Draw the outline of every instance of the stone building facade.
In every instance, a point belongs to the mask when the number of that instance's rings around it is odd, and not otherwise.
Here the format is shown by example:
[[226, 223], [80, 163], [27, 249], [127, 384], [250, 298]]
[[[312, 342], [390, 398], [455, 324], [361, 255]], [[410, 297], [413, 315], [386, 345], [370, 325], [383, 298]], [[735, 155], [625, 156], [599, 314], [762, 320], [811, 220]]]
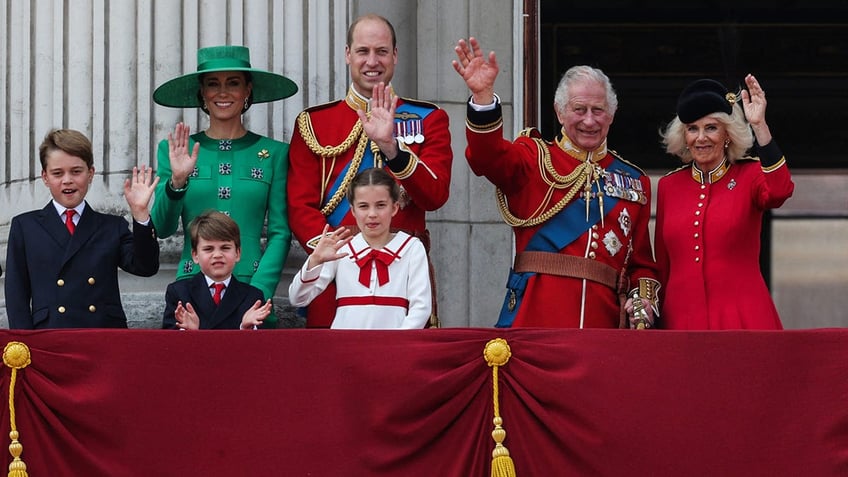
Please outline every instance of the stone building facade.
[[[341, 98], [350, 82], [343, 54], [348, 20], [366, 12], [376, 12], [392, 20], [398, 35], [399, 62], [393, 83], [398, 94], [438, 103], [450, 114], [455, 158], [450, 202], [428, 218], [434, 243], [433, 255], [440, 292], [440, 310], [444, 326], [491, 326], [500, 302], [503, 271], [509, 266], [511, 241], [510, 230], [499, 221], [490, 186], [470, 174], [463, 157], [465, 86], [452, 69], [453, 46], [459, 37], [476, 34], [506, 59], [513, 56], [514, 36], [510, 34], [517, 6], [510, 0], [480, 2], [410, 1], [287, 0], [283, 2], [207, 0], [102, 2], [93, 0], [58, 2], [35, 0], [31, 2], [4, 2], [0, 18], [5, 33], [0, 36], [0, 112], [0, 129], [5, 133], [0, 155], [0, 259], [5, 263], [5, 245], [12, 216], [47, 204], [50, 195], [41, 182], [37, 148], [46, 131], [56, 126], [81, 130], [93, 140], [96, 175], [87, 199], [95, 209], [129, 216], [120, 187], [134, 165], [156, 166], [155, 147], [179, 121], [187, 121], [195, 131], [206, 126], [200, 111], [163, 108], [151, 102], [154, 87], [173, 77], [196, 68], [196, 48], [220, 44], [242, 44], [249, 47], [253, 66], [279, 72], [295, 80], [300, 88], [298, 94], [282, 102], [254, 105], [245, 117], [249, 130], [288, 142], [297, 113], [305, 107]], [[182, 238], [171, 237], [162, 241], [162, 269], [156, 277], [146, 279], [121, 275], [123, 296], [132, 327], [158, 327], [167, 283], [172, 280]], [[306, 255], [294, 246], [275, 298], [278, 312], [285, 309], [288, 280]], [[511, 113], [512, 62], [507, 60], [501, 78], [502, 96]], [[1, 308], [0, 321], [5, 322], [5, 308]]]
[[[5, 262], [5, 247], [10, 219], [16, 214], [46, 205], [50, 195], [41, 182], [37, 148], [46, 131], [57, 126], [79, 129], [94, 140], [96, 177], [87, 199], [96, 209], [129, 216], [120, 187], [134, 165], [156, 166], [155, 147], [180, 120], [188, 122], [194, 131], [206, 127], [200, 111], [163, 108], [152, 103], [152, 92], [160, 83], [195, 68], [197, 47], [238, 43], [250, 47], [253, 66], [281, 73], [296, 81], [300, 92], [287, 100], [253, 106], [245, 118], [249, 130], [288, 142], [297, 113], [304, 108], [342, 97], [350, 82], [343, 55], [348, 21], [362, 13], [376, 12], [390, 19], [397, 30], [399, 59], [393, 83], [398, 94], [438, 103], [450, 115], [454, 160], [449, 203], [428, 216], [439, 292], [439, 308], [444, 326], [493, 326], [503, 298], [503, 288], [513, 249], [511, 229], [503, 223], [496, 208], [492, 185], [470, 173], [464, 158], [466, 87], [451, 66], [457, 39], [477, 36], [487, 50], [496, 50], [501, 66], [497, 87], [505, 111], [505, 131], [518, 132], [524, 125], [525, 8], [535, 2], [516, 0], [290, 0], [271, 2], [260, 0], [135, 0], [112, 2], [94, 0], [5, 2], [0, 10], [0, 66], [0, 129], [3, 133], [0, 160], [0, 262]], [[774, 227], [774, 285], [776, 303], [788, 328], [848, 325], [843, 309], [848, 307], [848, 254], [844, 239], [847, 227], [843, 215], [830, 222], [787, 221]], [[158, 328], [166, 284], [173, 279], [181, 238], [162, 240], [162, 269], [156, 277], [145, 279], [122, 275], [122, 291], [132, 327]], [[848, 207], [845, 171], [826, 177], [802, 177], [799, 181], [800, 207], [809, 206], [809, 198], [824, 190], [832, 208]], [[288, 281], [306, 255], [294, 245], [274, 301], [280, 314], [286, 310]], [[5, 308], [0, 306], [0, 326], [5, 322]], [[541, 109], [553, 100], [540, 98]]]

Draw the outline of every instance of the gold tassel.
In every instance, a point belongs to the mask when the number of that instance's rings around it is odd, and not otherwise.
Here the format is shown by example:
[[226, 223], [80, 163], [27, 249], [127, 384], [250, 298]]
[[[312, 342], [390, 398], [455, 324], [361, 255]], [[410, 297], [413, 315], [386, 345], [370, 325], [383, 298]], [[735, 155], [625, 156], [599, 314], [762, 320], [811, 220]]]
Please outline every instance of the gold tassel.
[[513, 461], [510, 456], [508, 449], [503, 445], [506, 435], [506, 430], [502, 427], [503, 421], [500, 415], [499, 404], [498, 367], [506, 364], [511, 356], [511, 351], [507, 341], [499, 337], [488, 342], [484, 349], [484, 357], [487, 363], [493, 370], [493, 392], [494, 414], [493, 423], [495, 427], [492, 432], [492, 436], [495, 442], [495, 447], [492, 453], [493, 455], [491, 477], [515, 477], [516, 474]]
[[3, 360], [6, 365], [12, 369], [9, 387], [10, 430], [10, 436], [11, 442], [9, 450], [14, 459], [9, 465], [9, 470], [8, 477], [29, 477], [26, 469], [26, 465], [20, 457], [23, 450], [23, 445], [18, 441], [19, 435], [16, 426], [16, 418], [14, 402], [14, 389], [16, 381], [18, 369], [22, 369], [31, 364], [31, 357], [29, 348], [23, 343], [14, 341], [8, 343], [4, 349]]

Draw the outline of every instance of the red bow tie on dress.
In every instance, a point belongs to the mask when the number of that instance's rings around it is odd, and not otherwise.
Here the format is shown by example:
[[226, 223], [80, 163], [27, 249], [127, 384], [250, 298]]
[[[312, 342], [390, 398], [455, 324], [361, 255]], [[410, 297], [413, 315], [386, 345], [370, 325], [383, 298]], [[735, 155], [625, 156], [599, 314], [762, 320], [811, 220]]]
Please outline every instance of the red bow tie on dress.
[[359, 282], [364, 286], [369, 287], [371, 275], [371, 263], [373, 262], [376, 266], [378, 282], [381, 287], [389, 282], [389, 278], [388, 265], [391, 264], [395, 257], [387, 252], [372, 249], [369, 253], [357, 259], [356, 263], [360, 268]]

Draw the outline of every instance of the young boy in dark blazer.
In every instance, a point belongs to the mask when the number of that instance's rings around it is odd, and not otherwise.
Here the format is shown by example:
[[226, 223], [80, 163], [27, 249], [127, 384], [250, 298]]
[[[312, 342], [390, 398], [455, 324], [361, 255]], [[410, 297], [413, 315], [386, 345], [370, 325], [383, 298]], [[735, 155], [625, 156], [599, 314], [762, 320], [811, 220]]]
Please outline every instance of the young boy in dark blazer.
[[148, 206], [159, 179], [144, 165], [140, 170], [134, 166], [132, 178], [125, 181], [124, 194], [133, 218], [132, 232], [123, 217], [100, 213], [92, 209], [84, 200], [95, 173], [91, 141], [80, 132], [68, 129], [55, 129], [47, 134], [39, 149], [43, 180], [53, 198], [43, 209], [23, 213], [12, 219], [7, 247], [5, 290], [6, 306], [10, 329], [81, 328], [127, 328], [127, 319], [121, 304], [117, 268], [138, 276], [151, 276], [157, 273], [159, 266], [159, 249]]
[[200, 266], [201, 272], [189, 278], [178, 280], [168, 285], [166, 292], [166, 304], [163, 320], [163, 329], [258, 329], [272, 310], [271, 299], [263, 303], [263, 292], [256, 287], [236, 279], [232, 271], [240, 259], [241, 247], [239, 227], [233, 219], [221, 212], [209, 211], [197, 216], [190, 224], [191, 253], [193, 261]]

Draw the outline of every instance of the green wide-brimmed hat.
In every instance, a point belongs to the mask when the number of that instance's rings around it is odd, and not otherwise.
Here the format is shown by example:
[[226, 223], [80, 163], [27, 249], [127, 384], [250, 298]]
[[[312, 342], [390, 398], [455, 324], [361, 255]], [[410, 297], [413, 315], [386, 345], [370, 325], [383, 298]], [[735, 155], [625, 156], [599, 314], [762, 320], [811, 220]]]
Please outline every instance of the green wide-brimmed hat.
[[184, 108], [201, 106], [198, 96], [200, 86], [199, 77], [206, 73], [226, 71], [239, 71], [250, 72], [252, 79], [252, 103], [260, 103], [274, 101], [294, 95], [298, 89], [294, 82], [284, 76], [251, 67], [248, 48], [243, 46], [228, 46], [203, 47], [197, 51], [197, 71], [177, 77], [162, 84], [153, 92], [153, 98], [156, 103], [163, 106]]

